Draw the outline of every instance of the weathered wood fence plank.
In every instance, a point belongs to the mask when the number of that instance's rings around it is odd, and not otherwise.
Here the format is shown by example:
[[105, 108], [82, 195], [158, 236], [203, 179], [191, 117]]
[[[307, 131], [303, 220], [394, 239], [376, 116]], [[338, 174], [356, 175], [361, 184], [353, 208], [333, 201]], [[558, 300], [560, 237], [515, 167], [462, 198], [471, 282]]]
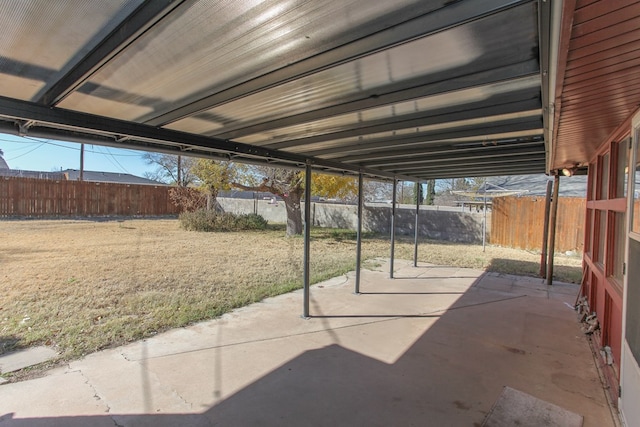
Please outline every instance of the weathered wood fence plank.
[[[491, 235], [490, 240], [492, 244], [528, 250], [541, 250], [543, 234], [544, 208], [545, 201], [544, 197], [503, 197], [493, 199]], [[575, 250], [582, 252], [584, 244], [585, 198], [561, 198], [559, 199], [556, 235], [556, 251], [563, 251]]]
[[55, 180], [13, 177], [0, 178], [0, 217], [15, 217], [102, 216], [150, 216], [179, 214], [179, 209], [170, 200], [168, 186], [159, 186]]

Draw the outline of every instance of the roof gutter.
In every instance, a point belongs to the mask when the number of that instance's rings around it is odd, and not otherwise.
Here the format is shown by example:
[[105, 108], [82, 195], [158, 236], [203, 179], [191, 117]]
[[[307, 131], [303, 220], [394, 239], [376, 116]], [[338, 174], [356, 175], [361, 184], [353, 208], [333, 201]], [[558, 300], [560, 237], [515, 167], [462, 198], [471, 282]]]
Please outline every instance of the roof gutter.
[[555, 113], [556, 86], [558, 77], [558, 64], [563, 1], [557, 0], [539, 0], [539, 11], [540, 51], [542, 86], [542, 94], [543, 116], [546, 162], [546, 172], [549, 176], [552, 172], [554, 153]]

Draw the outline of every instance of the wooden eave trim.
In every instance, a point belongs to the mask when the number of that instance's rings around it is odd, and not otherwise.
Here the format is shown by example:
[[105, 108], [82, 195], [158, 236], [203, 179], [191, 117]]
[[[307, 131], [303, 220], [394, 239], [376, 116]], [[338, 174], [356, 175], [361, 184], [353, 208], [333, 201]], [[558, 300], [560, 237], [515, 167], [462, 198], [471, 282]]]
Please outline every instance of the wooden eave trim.
[[559, 131], [559, 123], [562, 107], [562, 93], [564, 86], [565, 74], [568, 62], [568, 57], [575, 11], [576, 5], [576, 0], [564, 0], [563, 5], [560, 33], [560, 39], [558, 49], [558, 61], [556, 71], [556, 81], [553, 120], [554, 125], [552, 139], [552, 144], [550, 152], [550, 160], [549, 167], [552, 168], [555, 162], [555, 147]]

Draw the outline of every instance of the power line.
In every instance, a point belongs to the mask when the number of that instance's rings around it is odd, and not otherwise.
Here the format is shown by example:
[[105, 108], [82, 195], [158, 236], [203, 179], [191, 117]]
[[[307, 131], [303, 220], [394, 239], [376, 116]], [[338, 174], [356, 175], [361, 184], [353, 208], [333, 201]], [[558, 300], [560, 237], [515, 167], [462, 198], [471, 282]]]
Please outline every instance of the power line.
[[[44, 140], [26, 136], [21, 138], [23, 138], [33, 142], [30, 142], [0, 138], [0, 141], [15, 143], [25, 144], [29, 144], [36, 143], [45, 144], [77, 151], [80, 151], [80, 148], [58, 144], [53, 142], [50, 140]], [[123, 157], [137, 157], [142, 156], [143, 151], [136, 154], [118, 154], [108, 153], [112, 156]], [[90, 150], [85, 150], [85, 152], [90, 152], [96, 154], [104, 154], [106, 153]], [[133, 151], [135, 150], [119, 149], [125, 151]]]
[[12, 158], [6, 160], [12, 161], [19, 158], [31, 153], [32, 152], [36, 150], [41, 147], [41, 146], [45, 144], [43, 142], [36, 147], [32, 149], [27, 152]]
[[[101, 152], [97, 154], [101, 154], [106, 157], [106, 158], [112, 165], [126, 173], [129, 174], [129, 173], [117, 160], [109, 150], [105, 147], [100, 147], [103, 148], [107, 151], [107, 153]], [[108, 158], [110, 154], [111, 158]]]

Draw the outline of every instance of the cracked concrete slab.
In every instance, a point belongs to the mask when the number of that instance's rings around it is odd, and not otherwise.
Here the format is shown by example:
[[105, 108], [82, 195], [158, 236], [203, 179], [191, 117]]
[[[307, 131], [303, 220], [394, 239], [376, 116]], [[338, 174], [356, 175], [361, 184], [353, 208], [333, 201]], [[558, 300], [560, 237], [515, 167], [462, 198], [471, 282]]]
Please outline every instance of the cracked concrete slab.
[[[431, 425], [481, 425], [505, 384], [583, 415], [587, 427], [612, 427], [614, 423], [585, 338], [580, 332], [574, 311], [529, 278], [493, 276], [479, 271], [424, 265], [414, 268], [410, 262], [396, 262], [398, 278], [388, 279], [388, 263], [381, 263], [380, 271], [362, 271], [361, 295], [354, 295], [354, 273], [311, 287], [311, 319], [301, 319], [302, 293], [297, 291], [245, 307], [214, 320], [174, 330], [129, 345], [92, 354], [42, 378], [0, 386], [0, 427], [80, 426], [104, 426], [313, 425], [422, 425], [427, 419]], [[579, 287], [568, 284], [561, 297], [574, 299]], [[540, 296], [527, 295], [528, 290], [539, 292]]]
[[49, 347], [43, 346], [39, 346], [0, 355], [0, 374], [12, 372], [31, 366], [46, 362], [55, 358], [58, 354], [56, 351]]
[[108, 405], [109, 413], [124, 414], [167, 413], [187, 413], [192, 412], [191, 405], [184, 401], [174, 390], [159, 382], [155, 374], [148, 369], [148, 360], [145, 358], [138, 362], [127, 361], [118, 350], [106, 350], [88, 356], [80, 360], [69, 364], [69, 370], [81, 373], [95, 391], [95, 395]]
[[[96, 395], [92, 386], [80, 372], [73, 372], [67, 371], [63, 368], [59, 368], [52, 371], [45, 377], [4, 385], [0, 393], [0, 414], [13, 414], [13, 418], [19, 418], [28, 417], [32, 418], [47, 417], [80, 416], [94, 414], [104, 414], [108, 412], [108, 405]], [[12, 424], [3, 420], [0, 424], [2, 426]]]

